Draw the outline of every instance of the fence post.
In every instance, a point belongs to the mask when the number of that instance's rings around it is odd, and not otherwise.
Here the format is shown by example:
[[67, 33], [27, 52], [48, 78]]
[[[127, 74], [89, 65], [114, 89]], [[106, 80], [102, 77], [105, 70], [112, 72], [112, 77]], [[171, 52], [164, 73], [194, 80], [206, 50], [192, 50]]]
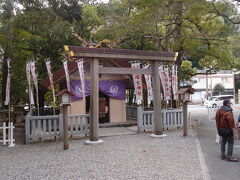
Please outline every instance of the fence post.
[[9, 128], [10, 135], [9, 133], [10, 139], [9, 146], [7, 147], [13, 147], [16, 145], [12, 142], [14, 141], [13, 133], [14, 125], [13, 127], [13, 122], [10, 122], [10, 130]]
[[27, 115], [25, 118], [25, 144], [29, 144], [30, 142], [30, 117], [32, 116]]
[[6, 124], [7, 123], [3, 122], [3, 145], [6, 145]]
[[59, 133], [60, 139], [62, 142], [63, 138], [63, 114], [59, 114]]
[[[167, 119], [167, 114], [166, 109], [162, 109], [163, 115], [163, 128], [165, 131]], [[168, 121], [168, 123], [169, 123], [169, 122]]]
[[143, 112], [142, 107], [137, 107], [137, 119], [138, 129], [138, 133], [143, 133], [144, 132], [143, 123]]

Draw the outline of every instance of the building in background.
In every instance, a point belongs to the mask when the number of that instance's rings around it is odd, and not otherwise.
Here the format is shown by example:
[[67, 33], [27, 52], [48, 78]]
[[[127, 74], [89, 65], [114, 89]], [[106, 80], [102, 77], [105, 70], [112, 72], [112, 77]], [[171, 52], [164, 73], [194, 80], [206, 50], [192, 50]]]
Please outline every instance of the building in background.
[[[231, 71], [226, 71], [222, 70], [214, 73], [215, 74], [208, 73], [208, 75], [207, 75], [203, 72], [205, 71], [199, 70], [198, 75], [194, 76], [193, 77], [193, 81], [195, 81], [195, 82], [192, 87], [195, 89], [196, 89], [196, 91], [192, 96], [192, 101], [195, 102], [203, 102], [205, 98], [206, 100], [207, 94], [206, 96], [206, 91], [208, 91], [208, 97], [214, 96], [219, 94], [213, 91], [213, 90], [216, 84], [221, 84], [224, 86], [225, 90], [223, 93], [220, 94], [225, 95], [234, 95], [235, 97], [235, 76], [233, 72]], [[208, 85], [208, 90], [206, 90], [207, 88]], [[208, 80], [208, 84], [207, 82]]]

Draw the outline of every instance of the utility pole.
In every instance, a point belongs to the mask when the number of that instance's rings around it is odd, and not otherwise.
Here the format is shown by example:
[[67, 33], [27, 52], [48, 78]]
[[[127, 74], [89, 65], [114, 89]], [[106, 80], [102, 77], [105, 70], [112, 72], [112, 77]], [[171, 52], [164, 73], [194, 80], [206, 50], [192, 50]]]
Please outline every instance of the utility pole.
[[206, 99], [208, 99], [208, 70], [206, 70]]

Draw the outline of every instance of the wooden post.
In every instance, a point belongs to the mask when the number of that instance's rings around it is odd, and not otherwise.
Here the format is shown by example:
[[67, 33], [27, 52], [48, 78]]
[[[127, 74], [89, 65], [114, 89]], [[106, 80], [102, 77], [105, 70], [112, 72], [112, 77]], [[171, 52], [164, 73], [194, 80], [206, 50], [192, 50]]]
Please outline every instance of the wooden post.
[[90, 131], [90, 141], [98, 141], [99, 136], [98, 138], [99, 114], [99, 61], [97, 58], [93, 58], [90, 62], [90, 79], [91, 77], [90, 84], [91, 87], [90, 92]]
[[69, 149], [68, 136], [68, 107], [67, 109], [68, 105], [62, 105], [63, 113], [63, 123], [64, 137], [64, 150], [65, 150]]
[[206, 69], [206, 100], [208, 100], [208, 71]]
[[188, 118], [187, 115], [188, 117], [187, 112], [187, 102], [183, 102], [183, 136], [187, 136], [187, 120]]
[[154, 61], [153, 63], [152, 61], [152, 65], [153, 83], [153, 98], [154, 116], [154, 135], [162, 135], [163, 133], [162, 121], [161, 110], [161, 96], [160, 98], [161, 92], [160, 85], [159, 68], [159, 63], [158, 61]]

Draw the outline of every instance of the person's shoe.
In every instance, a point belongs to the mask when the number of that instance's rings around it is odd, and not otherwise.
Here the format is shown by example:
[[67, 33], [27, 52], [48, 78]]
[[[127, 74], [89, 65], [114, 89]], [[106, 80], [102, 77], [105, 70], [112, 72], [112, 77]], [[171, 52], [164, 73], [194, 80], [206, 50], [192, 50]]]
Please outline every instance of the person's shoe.
[[224, 160], [226, 159], [226, 155], [222, 154], [221, 155], [221, 159]]
[[238, 159], [236, 158], [230, 157], [226, 157], [226, 161], [231, 162], [238, 162]]

